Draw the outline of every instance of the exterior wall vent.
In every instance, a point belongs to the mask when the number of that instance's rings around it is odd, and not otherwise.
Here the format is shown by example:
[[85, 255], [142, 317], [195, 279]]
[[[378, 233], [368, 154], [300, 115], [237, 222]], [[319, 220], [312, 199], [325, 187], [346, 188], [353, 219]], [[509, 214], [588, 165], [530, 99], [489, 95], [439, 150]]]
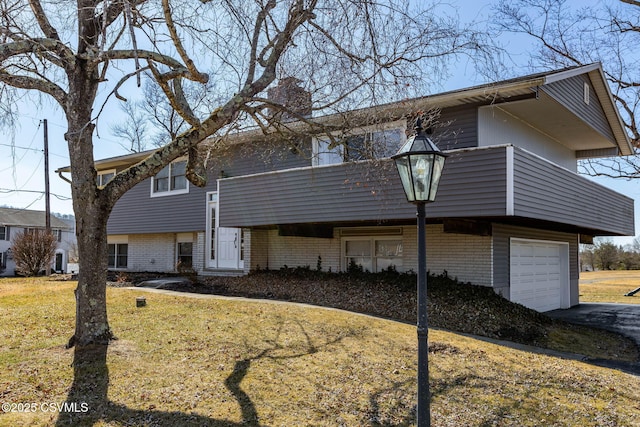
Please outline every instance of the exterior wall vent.
[[584, 84], [583, 95], [583, 99], [585, 104], [589, 105], [590, 99], [590, 87], [588, 83], [586, 81]]

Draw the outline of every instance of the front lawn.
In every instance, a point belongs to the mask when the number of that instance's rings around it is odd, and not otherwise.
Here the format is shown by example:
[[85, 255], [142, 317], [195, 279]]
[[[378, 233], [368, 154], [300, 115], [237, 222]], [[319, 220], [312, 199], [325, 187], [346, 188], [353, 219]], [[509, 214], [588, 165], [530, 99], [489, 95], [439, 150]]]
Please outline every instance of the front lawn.
[[[110, 322], [118, 339], [109, 347], [105, 363], [98, 357], [80, 367], [86, 378], [74, 385], [86, 392], [73, 397], [81, 411], [61, 417], [67, 425], [134, 426], [223, 426], [256, 425], [373, 426], [414, 424], [416, 357], [416, 337], [413, 325], [334, 310], [281, 303], [165, 295], [108, 287]], [[608, 426], [637, 426], [640, 407], [640, 379], [635, 376], [579, 362], [517, 350], [437, 329], [430, 332], [430, 360], [433, 426]], [[54, 425], [59, 415], [49, 410], [66, 399], [73, 380], [73, 350], [63, 349], [73, 329], [75, 282], [55, 282], [42, 279], [0, 279], [0, 402], [38, 404], [35, 413], [0, 413], [0, 426]], [[148, 306], [136, 309], [135, 297], [144, 294]]]
[[614, 303], [629, 304], [640, 304], [640, 291], [633, 296], [626, 296], [624, 295], [640, 287], [640, 270], [622, 270], [618, 271], [580, 272], [580, 302]]

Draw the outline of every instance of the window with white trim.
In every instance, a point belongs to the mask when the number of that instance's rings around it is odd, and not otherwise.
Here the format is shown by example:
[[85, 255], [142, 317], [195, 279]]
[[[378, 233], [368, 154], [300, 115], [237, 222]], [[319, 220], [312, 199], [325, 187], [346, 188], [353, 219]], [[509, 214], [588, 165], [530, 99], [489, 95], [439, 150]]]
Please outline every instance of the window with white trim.
[[111, 170], [98, 171], [97, 176], [97, 185], [100, 187], [105, 185], [115, 176], [116, 170], [115, 169]]
[[397, 237], [354, 237], [352, 238], [343, 238], [342, 252], [343, 254], [343, 270], [347, 270], [352, 266], [356, 266], [361, 267], [363, 271], [374, 272], [379, 272], [393, 267], [402, 271], [403, 263], [403, 243], [401, 238]]
[[128, 243], [114, 243], [112, 244], [108, 244], [108, 267], [118, 269], [127, 268], [128, 264]]
[[178, 160], [168, 165], [164, 168], [155, 176], [151, 179], [151, 197], [175, 194], [181, 194], [188, 193], [188, 182], [186, 176], [186, 160]]
[[5, 226], [0, 226], [0, 240], [9, 240], [9, 233], [8, 231], [9, 227]]
[[313, 142], [313, 155], [312, 162], [313, 166], [336, 164], [345, 162], [390, 157], [395, 154], [406, 139], [404, 122], [395, 122], [380, 126], [371, 126], [355, 130], [344, 136], [334, 135], [334, 141], [327, 137], [316, 138]]

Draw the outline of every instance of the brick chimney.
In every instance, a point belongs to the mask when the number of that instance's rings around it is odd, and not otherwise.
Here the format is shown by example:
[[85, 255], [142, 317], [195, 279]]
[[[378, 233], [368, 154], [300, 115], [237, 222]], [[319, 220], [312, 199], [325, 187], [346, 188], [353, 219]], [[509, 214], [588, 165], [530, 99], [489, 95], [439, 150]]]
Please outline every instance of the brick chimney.
[[269, 116], [284, 122], [288, 122], [297, 120], [296, 114], [305, 117], [311, 117], [312, 106], [311, 93], [299, 86], [302, 81], [294, 77], [287, 77], [280, 80], [277, 86], [267, 90], [268, 99], [287, 108], [290, 111], [283, 111], [276, 109], [269, 109]]

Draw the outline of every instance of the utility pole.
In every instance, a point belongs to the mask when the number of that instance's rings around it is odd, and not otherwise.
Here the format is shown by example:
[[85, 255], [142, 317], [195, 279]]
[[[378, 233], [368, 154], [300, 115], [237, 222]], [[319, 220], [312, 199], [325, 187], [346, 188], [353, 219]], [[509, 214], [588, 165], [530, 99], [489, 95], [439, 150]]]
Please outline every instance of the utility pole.
[[[44, 157], [45, 179], [45, 231], [47, 235], [51, 235], [50, 204], [50, 195], [49, 172], [49, 164], [48, 141], [48, 126], [47, 119], [43, 119], [44, 137]], [[46, 274], [48, 277], [51, 273], [51, 263], [49, 262], [46, 267]]]

